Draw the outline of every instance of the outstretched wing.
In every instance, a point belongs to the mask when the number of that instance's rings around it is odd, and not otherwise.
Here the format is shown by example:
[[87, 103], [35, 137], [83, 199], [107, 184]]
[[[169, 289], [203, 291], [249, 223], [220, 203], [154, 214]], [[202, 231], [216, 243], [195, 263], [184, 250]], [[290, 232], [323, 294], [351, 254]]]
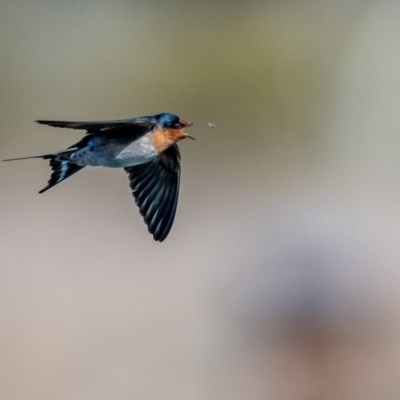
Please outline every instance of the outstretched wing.
[[136, 203], [145, 222], [148, 226], [148, 230], [153, 236], [154, 240], [162, 242], [167, 236], [172, 226], [176, 211], [179, 193], [180, 175], [180, 153], [177, 145], [175, 144], [163, 152], [153, 161], [140, 165], [124, 168], [129, 175], [130, 185]]
[[118, 120], [98, 121], [83, 121], [79, 122], [71, 121], [61, 121], [37, 120], [38, 123], [55, 127], [86, 130], [88, 134], [111, 134], [114, 132], [121, 132], [125, 131], [131, 133], [135, 132], [144, 134], [154, 128], [156, 122], [152, 116], [144, 116]]

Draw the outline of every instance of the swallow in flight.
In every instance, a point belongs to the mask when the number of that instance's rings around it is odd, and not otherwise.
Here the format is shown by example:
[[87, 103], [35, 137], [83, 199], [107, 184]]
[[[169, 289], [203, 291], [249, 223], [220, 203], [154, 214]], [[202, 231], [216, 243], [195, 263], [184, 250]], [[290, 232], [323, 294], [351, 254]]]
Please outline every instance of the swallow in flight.
[[118, 120], [75, 122], [37, 120], [38, 123], [54, 127], [86, 130], [86, 135], [77, 143], [62, 151], [41, 155], [3, 160], [8, 161], [35, 158], [41, 158], [49, 161], [52, 173], [47, 186], [38, 193], [43, 193], [87, 166], [99, 166], [115, 168], [124, 168], [128, 174], [132, 193], [147, 226], [155, 241], [163, 241], [169, 233], [173, 223], [177, 206], [180, 181], [180, 153], [176, 142], [186, 138], [194, 139], [183, 130], [196, 124], [188, 122], [171, 113], [162, 113], [152, 116], [144, 116]]

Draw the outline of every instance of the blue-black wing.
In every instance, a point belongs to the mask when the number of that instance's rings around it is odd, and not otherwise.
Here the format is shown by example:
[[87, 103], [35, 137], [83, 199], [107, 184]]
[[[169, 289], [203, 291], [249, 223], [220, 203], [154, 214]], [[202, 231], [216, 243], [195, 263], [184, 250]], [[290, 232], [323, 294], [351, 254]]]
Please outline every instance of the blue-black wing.
[[130, 133], [136, 133], [139, 137], [144, 134], [152, 130], [156, 124], [154, 117], [148, 116], [138, 117], [117, 120], [99, 121], [61, 121], [37, 120], [38, 123], [54, 127], [74, 129], [86, 130], [88, 134], [107, 135]]
[[130, 185], [135, 201], [145, 222], [148, 227], [148, 231], [153, 235], [154, 240], [162, 242], [166, 238], [169, 233], [173, 223], [176, 211], [179, 193], [180, 177], [180, 153], [177, 145], [173, 145], [163, 152], [157, 158], [150, 162], [132, 167], [124, 168], [129, 175]]

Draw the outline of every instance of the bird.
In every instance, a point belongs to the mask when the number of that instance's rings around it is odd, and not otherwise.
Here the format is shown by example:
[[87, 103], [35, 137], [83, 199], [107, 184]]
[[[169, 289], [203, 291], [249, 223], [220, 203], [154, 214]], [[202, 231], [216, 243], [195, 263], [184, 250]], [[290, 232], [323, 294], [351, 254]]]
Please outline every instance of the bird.
[[38, 158], [48, 160], [52, 171], [48, 184], [38, 193], [43, 193], [76, 173], [87, 166], [100, 166], [114, 168], [123, 168], [128, 175], [130, 188], [133, 196], [150, 234], [155, 241], [161, 242], [165, 240], [169, 233], [173, 224], [177, 207], [179, 193], [181, 168], [180, 163], [180, 153], [177, 142], [186, 138], [195, 139], [183, 130], [196, 124], [187, 121], [172, 113], [161, 113], [150, 116], [144, 116], [115, 120], [74, 122], [70, 121], [36, 120], [37, 123], [53, 127], [85, 130], [86, 134], [80, 141], [64, 150], [40, 155], [7, 159], [2, 161], [9, 161]]

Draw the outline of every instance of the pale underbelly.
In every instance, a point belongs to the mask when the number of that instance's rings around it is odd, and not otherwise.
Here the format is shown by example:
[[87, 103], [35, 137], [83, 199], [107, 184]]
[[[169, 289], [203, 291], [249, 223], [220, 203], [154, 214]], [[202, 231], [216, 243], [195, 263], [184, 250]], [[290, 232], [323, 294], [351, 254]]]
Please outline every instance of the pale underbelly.
[[106, 144], [97, 142], [89, 144], [86, 148], [76, 151], [71, 158], [78, 166], [99, 166], [115, 168], [123, 168], [142, 164], [150, 161], [156, 158], [157, 154], [152, 147], [146, 145], [146, 143], [141, 143], [139, 141], [128, 144], [124, 143], [113, 143], [107, 142]]
[[114, 168], [123, 168], [137, 165], [145, 163], [152, 160], [157, 156], [153, 156], [149, 157], [139, 157], [115, 158], [103, 158], [101, 157], [90, 160], [86, 165], [93, 166], [100, 166]]

